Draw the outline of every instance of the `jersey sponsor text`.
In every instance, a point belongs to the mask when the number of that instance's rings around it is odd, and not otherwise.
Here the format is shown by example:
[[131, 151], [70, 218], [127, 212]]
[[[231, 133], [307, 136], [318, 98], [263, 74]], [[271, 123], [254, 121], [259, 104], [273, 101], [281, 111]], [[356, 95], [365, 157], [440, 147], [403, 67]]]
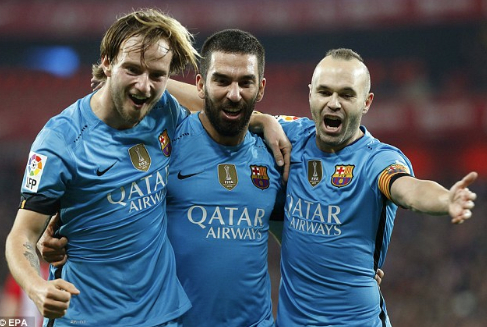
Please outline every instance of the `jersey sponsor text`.
[[208, 229], [206, 232], [206, 238], [223, 239], [233, 239], [252, 240], [262, 238], [262, 229], [264, 225], [263, 220], [265, 216], [265, 209], [257, 208], [255, 210], [245, 207], [241, 208], [237, 207], [222, 207], [218, 206], [209, 208], [202, 206], [192, 206], [188, 209], [187, 216], [188, 220], [193, 224], [197, 225], [203, 229]]
[[145, 176], [137, 181], [134, 181], [128, 185], [122, 186], [116, 191], [107, 194], [107, 199], [110, 204], [125, 206], [129, 205], [129, 212], [143, 210], [158, 204], [163, 200], [165, 195], [168, 176], [168, 167], [165, 167], [163, 172], [157, 171], [153, 174]]
[[288, 215], [292, 218], [290, 222], [290, 227], [297, 230], [314, 234], [319, 234], [331, 236], [337, 236], [341, 234], [341, 223], [339, 216], [341, 209], [338, 205], [323, 205], [319, 203], [309, 201], [299, 198], [294, 199], [291, 195], [288, 195], [286, 208]]

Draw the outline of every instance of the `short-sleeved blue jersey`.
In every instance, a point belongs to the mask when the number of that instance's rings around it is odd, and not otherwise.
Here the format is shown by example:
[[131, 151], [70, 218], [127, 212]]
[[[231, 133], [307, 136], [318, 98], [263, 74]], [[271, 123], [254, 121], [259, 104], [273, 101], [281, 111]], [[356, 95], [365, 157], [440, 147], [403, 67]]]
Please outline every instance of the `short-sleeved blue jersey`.
[[396, 169], [413, 173], [409, 160], [396, 148], [378, 141], [362, 126], [365, 136], [336, 153], [323, 153], [316, 145], [315, 123], [305, 117], [291, 122], [282, 120], [282, 124], [293, 146], [291, 157], [291, 167], [286, 196], [284, 229], [283, 233], [281, 270], [282, 276], [279, 298], [277, 325], [282, 327], [291, 326], [381, 326], [390, 325], [385, 306], [374, 277], [376, 268], [382, 266], [388, 248], [397, 208], [379, 189], [379, 176], [393, 176]]
[[193, 306], [183, 317], [184, 327], [273, 326], [270, 284], [267, 268], [267, 250], [269, 219], [276, 202], [276, 197], [281, 188], [281, 177], [274, 160], [261, 138], [247, 131], [243, 142], [236, 146], [223, 146], [213, 141], [201, 124], [198, 115], [194, 114], [187, 118], [178, 128], [174, 141], [174, 150], [171, 158], [167, 200], [168, 234], [175, 251], [178, 276]]
[[174, 132], [179, 123], [188, 113], [166, 92], [159, 102], [141, 122], [131, 129], [119, 130], [111, 128], [95, 116], [90, 105], [91, 95], [84, 97], [50, 120], [41, 131], [32, 146], [22, 186], [22, 208], [48, 214], [61, 213], [62, 225], [58, 233], [68, 238], [67, 252], [68, 260], [62, 270], [62, 278], [72, 283], [80, 290], [80, 294], [71, 298], [70, 306], [65, 316], [56, 320], [54, 326], [74, 325], [89, 326], [154, 326], [178, 317], [190, 308], [190, 303], [177, 278], [173, 249], [167, 238], [165, 204], [168, 170]]

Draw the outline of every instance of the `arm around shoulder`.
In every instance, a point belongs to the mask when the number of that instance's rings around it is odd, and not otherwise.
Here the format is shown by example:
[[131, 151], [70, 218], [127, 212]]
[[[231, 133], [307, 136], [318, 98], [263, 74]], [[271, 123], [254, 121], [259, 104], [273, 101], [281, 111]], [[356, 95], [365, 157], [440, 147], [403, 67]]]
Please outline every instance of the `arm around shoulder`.
[[252, 133], [259, 134], [263, 134], [266, 143], [272, 152], [278, 166], [283, 166], [283, 180], [287, 181], [289, 173], [291, 149], [292, 148], [291, 144], [284, 131], [281, 125], [274, 116], [254, 111], [254, 113], [251, 117], [249, 129]]
[[169, 79], [167, 85], [167, 90], [170, 94], [174, 96], [180, 104], [188, 109], [192, 112], [202, 111], [204, 107], [204, 103], [203, 99], [199, 97], [198, 91], [195, 85], [190, 84], [178, 81], [173, 79]]

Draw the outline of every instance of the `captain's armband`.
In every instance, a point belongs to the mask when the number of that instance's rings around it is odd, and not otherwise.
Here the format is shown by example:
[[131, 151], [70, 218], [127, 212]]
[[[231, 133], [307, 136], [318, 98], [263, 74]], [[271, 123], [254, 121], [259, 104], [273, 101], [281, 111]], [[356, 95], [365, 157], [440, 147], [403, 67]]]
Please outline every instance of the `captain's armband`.
[[410, 172], [408, 167], [402, 164], [396, 163], [390, 165], [382, 171], [380, 175], [379, 174], [378, 185], [379, 189], [388, 199], [392, 201], [390, 191], [391, 193], [391, 187], [394, 181], [401, 177], [406, 176], [410, 176]]

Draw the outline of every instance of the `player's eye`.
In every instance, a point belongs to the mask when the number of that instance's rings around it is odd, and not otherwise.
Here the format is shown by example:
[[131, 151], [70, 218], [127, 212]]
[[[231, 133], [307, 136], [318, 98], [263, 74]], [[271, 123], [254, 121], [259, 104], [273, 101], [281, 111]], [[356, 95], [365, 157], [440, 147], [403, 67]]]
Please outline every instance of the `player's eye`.
[[130, 74], [135, 75], [139, 73], [139, 71], [136, 67], [132, 67], [130, 66], [126, 68], [127, 72]]

